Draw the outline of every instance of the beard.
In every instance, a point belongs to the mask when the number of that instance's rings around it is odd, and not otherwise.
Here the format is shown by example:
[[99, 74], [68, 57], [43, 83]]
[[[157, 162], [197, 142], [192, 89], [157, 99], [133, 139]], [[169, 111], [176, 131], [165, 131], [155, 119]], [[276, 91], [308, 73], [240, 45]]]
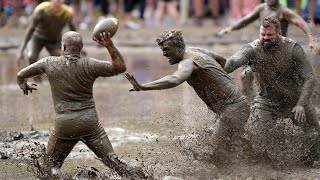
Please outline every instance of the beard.
[[279, 41], [273, 41], [275, 42], [267, 41], [262, 41], [262, 46], [267, 49], [274, 49], [278, 47], [279, 46], [279, 42], [278, 44]]

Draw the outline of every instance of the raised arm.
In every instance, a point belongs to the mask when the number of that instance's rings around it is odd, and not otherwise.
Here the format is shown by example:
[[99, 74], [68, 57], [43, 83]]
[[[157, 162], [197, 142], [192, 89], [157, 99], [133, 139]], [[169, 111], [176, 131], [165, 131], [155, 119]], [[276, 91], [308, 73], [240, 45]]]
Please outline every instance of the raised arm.
[[112, 69], [111, 71], [115, 74], [117, 74], [122, 73], [126, 71], [126, 66], [123, 58], [121, 54], [115, 46], [110, 38], [110, 34], [105, 32], [101, 33], [100, 34], [100, 40], [95, 39], [97, 38], [92, 39], [97, 42], [101, 45], [105, 47], [108, 51], [112, 59], [112, 63], [111, 67]]
[[126, 78], [131, 82], [134, 87], [134, 88], [129, 91], [151, 90], [156, 90], [167, 89], [172, 88], [182, 83], [187, 80], [191, 75], [193, 71], [195, 66], [193, 62], [193, 59], [185, 59], [179, 63], [177, 71], [176, 71], [171, 75], [166, 76], [162, 78], [148, 83], [142, 84], [138, 83], [135, 78], [127, 73], [126, 74]]
[[252, 50], [252, 48], [248, 43], [246, 46], [245, 44], [242, 48], [229, 58], [227, 60], [225, 64], [224, 68], [227, 73], [231, 73], [232, 72], [238, 68], [244, 65], [249, 64], [250, 60], [255, 58]]
[[316, 52], [316, 53], [320, 54], [320, 47], [315, 38], [313, 37], [312, 32], [309, 26], [304, 20], [304, 19], [295, 13], [291, 10], [287, 8], [285, 8], [284, 11], [284, 17], [287, 21], [296, 26], [297, 26], [302, 29], [304, 33], [305, 33], [307, 37], [309, 42], [309, 46], [315, 50]]
[[264, 4], [260, 4], [256, 6], [253, 11], [240, 19], [234, 24], [220, 31], [216, 34], [218, 37], [222, 37], [225, 34], [232, 32], [232, 31], [240, 29], [246, 26], [252, 22], [260, 17], [260, 13], [264, 6]]

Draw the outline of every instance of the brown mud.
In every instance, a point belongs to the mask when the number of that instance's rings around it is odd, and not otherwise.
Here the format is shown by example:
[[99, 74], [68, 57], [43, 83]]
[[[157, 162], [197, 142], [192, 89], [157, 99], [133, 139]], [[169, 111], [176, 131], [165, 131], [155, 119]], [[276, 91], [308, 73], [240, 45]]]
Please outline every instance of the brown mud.
[[[133, 166], [140, 166], [147, 172], [154, 175], [156, 179], [295, 179], [309, 179], [320, 178], [319, 168], [287, 166], [281, 169], [275, 169], [271, 166], [257, 160], [243, 161], [243, 157], [235, 159], [233, 165], [223, 168], [217, 168], [209, 158], [211, 146], [208, 142], [219, 124], [214, 115], [196, 95], [192, 88], [185, 83], [175, 88], [161, 91], [137, 92], [129, 92], [130, 84], [122, 74], [115, 77], [98, 79], [94, 87], [94, 98], [101, 123], [105, 128], [115, 150], [119, 157]], [[0, 178], [5, 179], [37, 179], [35, 166], [30, 166], [40, 157], [46, 145], [49, 133], [55, 117], [49, 84], [45, 82], [38, 85], [38, 91], [34, 92], [28, 96], [24, 96], [16, 83], [16, 74], [18, 69], [15, 65], [15, 58], [18, 51], [17, 46], [22, 40], [25, 33], [23, 29], [8, 29], [2, 28], [0, 32], [0, 115], [1, 119], [0, 136]], [[147, 29], [136, 31], [132, 31], [121, 28], [113, 38], [115, 44], [123, 55], [128, 66], [128, 72], [133, 74], [140, 82], [147, 82], [159, 78], [174, 71], [177, 66], [169, 66], [162, 54], [155, 41], [156, 36], [166, 29]], [[227, 58], [244, 44], [253, 40], [258, 37], [258, 30], [253, 26], [229, 35], [222, 39], [218, 39], [213, 35], [221, 27], [195, 27], [185, 26], [181, 28], [187, 45], [203, 47], [218, 52]], [[78, 143], [66, 160], [62, 168], [68, 179], [121, 179], [116, 174], [102, 164], [83, 143]], [[110, 59], [105, 49], [97, 46], [95, 42], [91, 40], [91, 31], [81, 31], [84, 38], [84, 47], [89, 56], [100, 59]], [[293, 37], [306, 48], [307, 42], [302, 31], [293, 27], [288, 36]], [[47, 52], [43, 50], [40, 57], [46, 56]], [[234, 77], [237, 82], [239, 78], [234, 72]], [[314, 95], [313, 102], [319, 97]]]

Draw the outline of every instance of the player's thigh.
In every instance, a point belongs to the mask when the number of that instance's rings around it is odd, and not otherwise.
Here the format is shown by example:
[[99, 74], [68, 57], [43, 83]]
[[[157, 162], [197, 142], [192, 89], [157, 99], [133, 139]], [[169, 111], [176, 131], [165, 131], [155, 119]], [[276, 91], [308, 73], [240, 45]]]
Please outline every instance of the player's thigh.
[[82, 141], [96, 154], [99, 158], [104, 159], [113, 154], [114, 154], [114, 151], [111, 143], [104, 129], [100, 126], [94, 134], [93, 132], [93, 134], [83, 138]]
[[48, 51], [51, 56], [60, 56], [61, 54], [61, 44], [60, 42], [57, 42], [53, 43], [46, 43], [46, 45], [45, 45]]
[[28, 54], [27, 54], [30, 65], [31, 64], [37, 61], [39, 57], [40, 52], [42, 49], [44, 45], [43, 45], [42, 41], [36, 38], [32, 38], [28, 47]]

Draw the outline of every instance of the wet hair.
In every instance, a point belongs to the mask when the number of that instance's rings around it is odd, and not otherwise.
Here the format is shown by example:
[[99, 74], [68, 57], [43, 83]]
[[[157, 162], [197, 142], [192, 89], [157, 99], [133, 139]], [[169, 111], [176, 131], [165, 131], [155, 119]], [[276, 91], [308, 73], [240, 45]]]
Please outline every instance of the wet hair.
[[260, 26], [264, 27], [265, 28], [274, 26], [276, 29], [276, 31], [281, 33], [281, 25], [279, 20], [274, 16], [269, 16], [265, 18], [261, 21]]
[[83, 46], [82, 38], [80, 34], [78, 32], [72, 31], [68, 31], [70, 32], [66, 32], [62, 37], [62, 45], [63, 43], [66, 47], [66, 50], [64, 51], [73, 52], [80, 52]]
[[180, 51], [184, 51], [185, 49], [185, 44], [182, 36], [182, 32], [180, 31], [172, 30], [170, 31], [166, 31], [160, 35], [158, 36], [156, 40], [159, 46], [162, 46], [163, 43], [167, 41], [170, 41], [170, 43], [178, 48], [179, 48]]

